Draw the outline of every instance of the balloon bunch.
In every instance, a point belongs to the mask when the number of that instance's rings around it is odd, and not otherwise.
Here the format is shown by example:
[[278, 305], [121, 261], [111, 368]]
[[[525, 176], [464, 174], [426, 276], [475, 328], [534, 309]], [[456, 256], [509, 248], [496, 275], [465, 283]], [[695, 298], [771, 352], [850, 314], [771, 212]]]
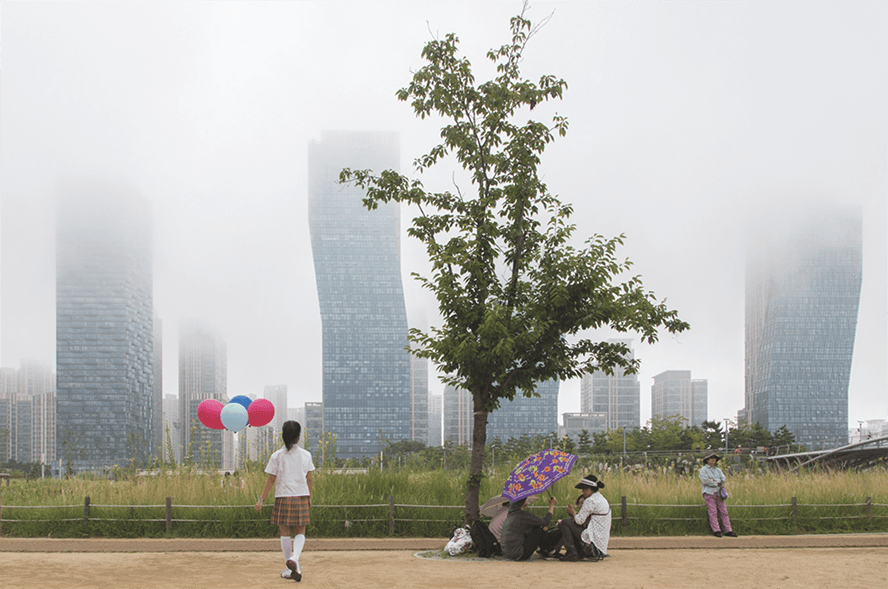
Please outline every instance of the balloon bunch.
[[254, 401], [243, 395], [235, 396], [226, 406], [216, 399], [206, 399], [197, 406], [197, 416], [201, 423], [208, 428], [220, 430], [227, 429], [235, 433], [248, 426], [259, 427], [266, 425], [273, 419], [275, 411], [273, 404], [265, 399], [258, 399]]

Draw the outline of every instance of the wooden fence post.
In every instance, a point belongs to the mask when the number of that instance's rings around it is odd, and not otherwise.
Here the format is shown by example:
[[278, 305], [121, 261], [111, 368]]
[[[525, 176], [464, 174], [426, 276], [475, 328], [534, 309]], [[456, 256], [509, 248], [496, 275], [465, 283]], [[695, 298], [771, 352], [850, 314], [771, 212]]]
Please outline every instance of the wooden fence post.
[[166, 497], [166, 530], [168, 534], [171, 532], [172, 514], [171, 497]]
[[622, 495], [621, 502], [621, 512], [622, 526], [625, 530], [628, 524], [627, 505], [627, 497]]
[[794, 495], [791, 499], [791, 517], [794, 530], [797, 529], [798, 525], [797, 520], [797, 499]]
[[84, 524], [87, 524], [89, 519], [90, 511], [90, 497], [86, 495], [84, 503]]
[[395, 515], [394, 496], [390, 494], [389, 503], [389, 522], [390, 534], [394, 535], [395, 527]]

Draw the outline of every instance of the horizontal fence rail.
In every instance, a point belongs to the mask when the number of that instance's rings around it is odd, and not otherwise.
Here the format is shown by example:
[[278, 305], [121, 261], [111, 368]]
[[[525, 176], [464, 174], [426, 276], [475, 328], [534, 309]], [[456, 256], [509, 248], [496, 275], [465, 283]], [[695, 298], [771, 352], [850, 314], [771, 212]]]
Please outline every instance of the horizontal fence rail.
[[[165, 523], [167, 535], [173, 532], [173, 524], [231, 524], [239, 522], [264, 522], [267, 515], [254, 514], [252, 505], [175, 505], [168, 496], [164, 505], [118, 505], [92, 504], [86, 496], [80, 505], [0, 505], [0, 535], [4, 524], [81, 522], [84, 527], [100, 522]], [[422, 523], [445, 524], [450, 528], [462, 525], [462, 513], [451, 519], [434, 519], [434, 512], [460, 511], [464, 513], [465, 506], [445, 505], [418, 505], [395, 503], [395, 497], [390, 495], [388, 503], [352, 505], [312, 505], [319, 518], [340, 525], [347, 529], [352, 525], [373, 523], [378, 524], [388, 523], [388, 534], [395, 535], [399, 525]], [[888, 522], [888, 504], [872, 502], [870, 496], [862, 503], [830, 504], [805, 504], [792, 497], [790, 502], [764, 505], [730, 504], [730, 510], [743, 510], [734, 519], [741, 522], [782, 522], [790, 525], [789, 531], [797, 529], [800, 520], [866, 520], [871, 524], [876, 517]], [[612, 505], [614, 531], [625, 531], [634, 521], [648, 524], [648, 531], [658, 522], [696, 522], [707, 521], [706, 508], [702, 503], [672, 504], [630, 503], [625, 495]], [[64, 517], [35, 519], [2, 517], [10, 512], [46, 509], [69, 510], [82, 510], [81, 517]], [[237, 520], [188, 518], [183, 511], [196, 509], [213, 510], [244, 510], [246, 517]], [[116, 513], [103, 516], [101, 510], [129, 510], [130, 514], [148, 511], [147, 517], [121, 517]], [[780, 515], [768, 517], [754, 517], [752, 511], [758, 509], [780, 510]], [[675, 510], [686, 510], [690, 513], [685, 517], [675, 517]], [[818, 509], [834, 510], [830, 515], [816, 515]], [[356, 510], [377, 510], [378, 515], [367, 513], [350, 513]], [[873, 516], [873, 507], [886, 512], [880, 516]], [[336, 517], [336, 510], [347, 512], [341, 519]], [[150, 517], [162, 509], [164, 517]], [[535, 510], [546, 510], [545, 506], [531, 506]], [[329, 520], [328, 513], [334, 517]]]

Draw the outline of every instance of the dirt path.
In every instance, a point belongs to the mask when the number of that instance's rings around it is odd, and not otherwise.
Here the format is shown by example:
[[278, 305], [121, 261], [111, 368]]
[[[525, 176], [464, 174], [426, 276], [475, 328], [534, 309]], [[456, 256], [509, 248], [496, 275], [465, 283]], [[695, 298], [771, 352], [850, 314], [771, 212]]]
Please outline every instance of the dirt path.
[[[611, 543], [611, 558], [597, 563], [566, 563], [534, 560], [523, 564], [498, 560], [437, 560], [415, 557], [416, 552], [442, 548], [442, 539], [348, 540], [309, 540], [302, 561], [305, 578], [299, 587], [343, 588], [496, 588], [525, 586], [664, 589], [711, 586], [723, 589], [836, 587], [869, 589], [888, 586], [888, 535], [750, 537], [735, 539], [689, 538], [614, 538]], [[293, 582], [278, 577], [283, 563], [276, 540], [101, 540], [0, 539], [0, 588], [83, 588], [148, 589], [182, 588], [243, 589], [263, 587], [293, 587]]]

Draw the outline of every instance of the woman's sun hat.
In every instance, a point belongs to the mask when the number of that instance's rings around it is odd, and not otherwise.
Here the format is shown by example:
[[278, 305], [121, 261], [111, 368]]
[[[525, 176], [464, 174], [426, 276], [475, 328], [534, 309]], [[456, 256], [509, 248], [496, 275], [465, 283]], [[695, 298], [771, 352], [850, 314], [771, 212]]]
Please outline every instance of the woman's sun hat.
[[704, 462], [709, 462], [707, 461], [711, 458], [715, 458], [717, 462], [721, 457], [714, 452], [709, 452], [703, 459]]
[[579, 484], [574, 487], [577, 489], [584, 489], [588, 488], [593, 489], [600, 489], [605, 487], [604, 483], [598, 480], [596, 476], [591, 474], [583, 477]]

